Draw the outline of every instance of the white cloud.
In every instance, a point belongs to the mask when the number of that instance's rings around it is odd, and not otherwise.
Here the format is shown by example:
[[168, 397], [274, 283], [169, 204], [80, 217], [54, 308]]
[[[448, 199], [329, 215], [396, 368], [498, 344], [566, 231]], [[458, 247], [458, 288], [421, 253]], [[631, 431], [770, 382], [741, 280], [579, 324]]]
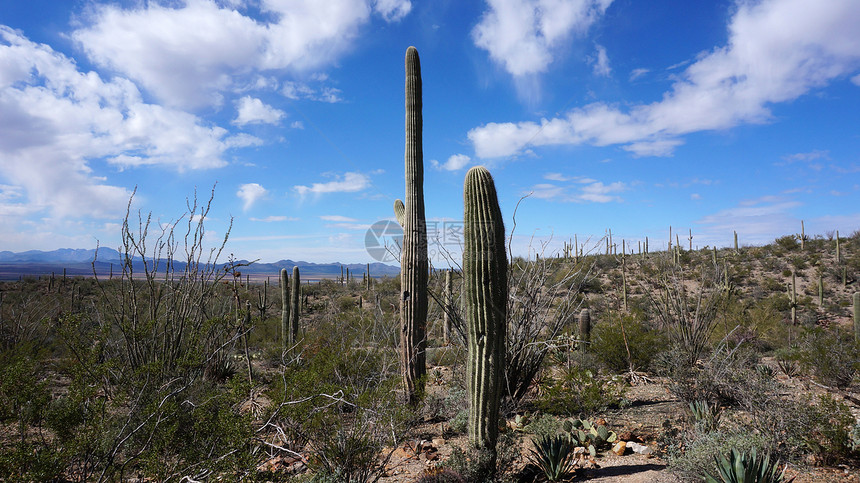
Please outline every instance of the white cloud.
[[325, 221], [339, 222], [346, 223], [359, 221], [356, 219], [340, 215], [323, 215], [319, 218]]
[[531, 146], [589, 144], [599, 146], [622, 144], [628, 150], [639, 155], [667, 155], [682, 142], [680, 138], [685, 134], [702, 131], [728, 129], [743, 123], [763, 123], [771, 120], [769, 105], [793, 100], [837, 78], [848, 76], [860, 66], [860, 3], [852, 0], [838, 0], [822, 3], [803, 0], [765, 0], [757, 3], [741, 2], [730, 22], [728, 44], [703, 54], [682, 73], [659, 102], [637, 105], [627, 109], [603, 103], [596, 103], [572, 110], [566, 116], [534, 122], [506, 123], [490, 123], [473, 129], [467, 134], [480, 158], [512, 156]]
[[605, 203], [613, 201], [622, 201], [620, 197], [614, 195], [627, 189], [626, 185], [621, 182], [615, 182], [605, 186], [602, 182], [596, 182], [583, 187], [580, 199], [587, 201], [602, 203]]
[[592, 61], [593, 71], [596, 76], [607, 77], [611, 75], [611, 69], [605, 47], [596, 44], [596, 54]]
[[629, 76], [629, 81], [634, 81], [647, 74], [650, 70], [646, 68], [637, 68], [632, 70]]
[[703, 227], [703, 243], [726, 246], [733, 242], [733, 232], [737, 231], [740, 245], [770, 243], [776, 235], [794, 232], [800, 224], [799, 219], [794, 216], [792, 210], [802, 205], [798, 202], [787, 198], [776, 196], [763, 196], [756, 199], [740, 201], [737, 206], [708, 215], [695, 222]]
[[584, 34], [591, 25], [601, 17], [612, 0], [487, 0], [489, 10], [485, 11], [478, 25], [473, 29], [472, 34], [475, 45], [488, 51], [493, 60], [503, 65], [506, 70], [514, 76], [520, 76], [544, 72], [552, 61], [558, 50], [564, 46], [571, 36]]
[[[397, 21], [409, 12], [412, 4], [404, 0], [376, 0], [372, 9], [369, 0], [260, 0], [259, 7], [268, 20], [255, 20], [231, 6], [211, 0], [187, 0], [168, 6], [155, 2], [135, 2], [136, 7], [126, 8], [112, 4], [96, 6], [89, 17], [82, 19], [84, 25], [70, 35], [96, 64], [111, 68], [138, 82], [162, 101], [172, 106], [191, 108], [222, 104], [224, 91], [259, 81], [259, 71], [285, 70], [294, 73], [305, 73], [330, 65], [351, 48], [361, 26], [368, 23], [372, 10], [389, 21]], [[337, 98], [337, 91], [323, 93], [322, 97]]]
[[299, 218], [283, 216], [276, 215], [272, 215], [264, 218], [259, 218], [251, 217], [250, 220], [257, 222], [264, 222], [269, 223], [274, 222], [295, 221], [299, 221]]
[[[536, 198], [562, 202], [572, 202], [581, 203], [586, 202], [603, 203], [624, 201], [618, 194], [628, 189], [627, 183], [619, 182], [614, 182], [607, 185], [589, 178], [574, 177], [561, 179], [557, 181], [572, 181], [577, 184], [564, 186], [548, 183], [543, 183], [535, 185], [530, 189], [531, 195]], [[557, 173], [550, 173], [550, 175], [557, 175]], [[563, 178], [559, 174], [558, 178]]]
[[303, 99], [331, 103], [335, 103], [342, 102], [341, 91], [342, 90], [328, 86], [323, 86], [319, 88], [312, 87], [306, 83], [291, 81], [285, 81], [280, 92], [286, 97], [295, 100]]
[[454, 171], [459, 170], [463, 168], [468, 165], [471, 160], [469, 156], [461, 154], [457, 154], [450, 156], [446, 162], [440, 164], [437, 160], [432, 160], [431, 163], [435, 168], [442, 170]]
[[387, 22], [395, 22], [400, 20], [406, 16], [411, 10], [412, 6], [410, 0], [374, 0], [373, 5], [374, 11], [378, 12]]
[[162, 165], [179, 171], [220, 167], [226, 164], [222, 156], [226, 150], [260, 142], [252, 136], [229, 136], [225, 129], [207, 124], [195, 115], [144, 102], [134, 83], [119, 76], [104, 81], [97, 73], [79, 71], [74, 61], [42, 44], [36, 44], [9, 28], [0, 26], [0, 153], [5, 161], [0, 164], [0, 173], [9, 182], [25, 191], [27, 205], [34, 210], [47, 210], [54, 217], [114, 216], [123, 212], [131, 193], [124, 187], [112, 186], [107, 177], [95, 177], [89, 163], [94, 160], [104, 160], [121, 168], [145, 165]]
[[789, 155], [783, 156], [783, 159], [788, 162], [802, 161], [805, 162], [813, 161], [819, 159], [830, 159], [829, 155], [829, 151], [825, 150], [815, 150], [808, 152], [796, 153]]
[[248, 211], [254, 203], [268, 194], [268, 191], [261, 185], [257, 183], [248, 183], [240, 185], [239, 189], [236, 194], [243, 202], [243, 210]]
[[368, 176], [357, 172], [347, 172], [341, 176], [330, 174], [328, 176], [335, 176], [336, 180], [325, 183], [313, 183], [310, 187], [302, 185], [294, 186], [294, 190], [302, 197], [312, 193], [316, 195], [335, 192], [356, 192], [361, 191], [370, 186], [370, 180]]
[[265, 104], [259, 99], [248, 96], [244, 96], [236, 102], [237, 108], [237, 118], [231, 123], [241, 126], [251, 123], [259, 123], [276, 124], [287, 115], [282, 111]]

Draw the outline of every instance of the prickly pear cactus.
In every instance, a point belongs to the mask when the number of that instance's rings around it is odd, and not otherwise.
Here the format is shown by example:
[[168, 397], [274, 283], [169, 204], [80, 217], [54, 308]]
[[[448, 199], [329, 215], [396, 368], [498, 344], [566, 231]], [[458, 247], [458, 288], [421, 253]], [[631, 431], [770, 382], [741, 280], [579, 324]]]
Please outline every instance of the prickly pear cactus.
[[507, 259], [504, 246], [505, 230], [492, 177], [485, 168], [480, 166], [470, 169], [466, 176], [464, 191], [464, 239], [463, 268], [468, 336], [467, 376], [470, 399], [470, 408], [468, 433], [470, 441], [475, 447], [487, 449], [494, 455], [498, 431], [498, 418], [505, 359], [506, 318], [507, 306]]

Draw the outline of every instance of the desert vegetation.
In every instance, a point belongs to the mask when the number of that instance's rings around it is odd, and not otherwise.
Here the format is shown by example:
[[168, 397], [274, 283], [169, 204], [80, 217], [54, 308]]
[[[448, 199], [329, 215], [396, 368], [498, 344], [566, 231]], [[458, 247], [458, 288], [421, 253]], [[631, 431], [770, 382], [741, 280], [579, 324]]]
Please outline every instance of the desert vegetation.
[[355, 275], [304, 283], [298, 269], [271, 274], [278, 284], [250, 283], [241, 273], [247, 263], [223, 252], [225, 244], [205, 249], [205, 220], [211, 203], [190, 199], [185, 214], [166, 226], [128, 208], [120, 249], [124, 262], [110, 277], [30, 277], [0, 284], [0, 478], [9, 481], [229, 481], [389, 482], [559, 481], [598, 476], [595, 470], [629, 456], [662, 463], [629, 465], [617, 479], [669, 464], [662, 477], [698, 481], [803, 481], [821, 467], [840, 477], [856, 477], [860, 443], [857, 373], [860, 369], [860, 304], [856, 279], [860, 271], [860, 230], [848, 236], [789, 234], [765, 246], [744, 246], [735, 232], [733, 248], [695, 247], [670, 236], [667, 250], [653, 251], [640, 242], [636, 250], [611, 236], [583, 243], [574, 237], [557, 253], [539, 245], [526, 257], [512, 256], [508, 241], [515, 223], [507, 228], [490, 173], [479, 166], [468, 171], [464, 191], [463, 265], [441, 270], [429, 266], [421, 189], [420, 128], [420, 69], [416, 51], [407, 52], [407, 117], [406, 202], [395, 202], [395, 214], [404, 229], [400, 278], [359, 278]]

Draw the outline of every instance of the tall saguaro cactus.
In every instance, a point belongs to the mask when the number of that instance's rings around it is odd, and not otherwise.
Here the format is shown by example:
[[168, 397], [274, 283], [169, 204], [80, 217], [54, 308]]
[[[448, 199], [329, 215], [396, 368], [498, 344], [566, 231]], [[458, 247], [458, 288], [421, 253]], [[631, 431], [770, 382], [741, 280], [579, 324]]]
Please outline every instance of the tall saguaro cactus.
[[298, 333], [300, 310], [300, 274], [298, 266], [294, 266], [292, 280], [290, 298], [290, 330], [292, 343], [295, 343], [297, 339]]
[[475, 447], [488, 450], [494, 459], [496, 442], [498, 434], [498, 420], [505, 361], [506, 320], [508, 287], [507, 282], [507, 272], [508, 264], [504, 246], [505, 236], [503, 221], [492, 176], [483, 166], [471, 168], [466, 176], [464, 190], [464, 246], [463, 261], [468, 337], [467, 375], [470, 404], [468, 435], [470, 441]]
[[[407, 401], [415, 405], [423, 391], [422, 382], [426, 373], [426, 322], [428, 306], [427, 289], [429, 271], [423, 190], [422, 103], [422, 85], [419, 56], [416, 48], [411, 46], [406, 50], [405, 67], [406, 72], [405, 103], [405, 203], [395, 201], [395, 210], [403, 229], [403, 244], [401, 254], [401, 338], [401, 366]], [[403, 206], [401, 221], [400, 206]]]
[[283, 348], [285, 349], [293, 345], [295, 337], [290, 329], [290, 311], [289, 284], [288, 273], [286, 268], [281, 268], [279, 276], [279, 281], [281, 294], [282, 304], [281, 323]]

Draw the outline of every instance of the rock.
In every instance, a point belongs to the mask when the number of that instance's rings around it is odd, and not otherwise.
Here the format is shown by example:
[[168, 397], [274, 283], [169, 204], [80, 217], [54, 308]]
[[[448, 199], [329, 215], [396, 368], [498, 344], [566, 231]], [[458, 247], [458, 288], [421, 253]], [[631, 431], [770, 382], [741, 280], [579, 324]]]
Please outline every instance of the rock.
[[623, 455], [626, 449], [626, 442], [624, 441], [619, 441], [614, 446], [613, 445], [612, 452], [619, 456]]
[[443, 438], [439, 437], [437, 438], [433, 438], [432, 440], [432, 444], [437, 448], [444, 445], [447, 441]]
[[628, 442], [627, 445], [634, 453], [644, 455], [649, 455], [653, 453], [653, 449], [649, 446], [635, 442]]

